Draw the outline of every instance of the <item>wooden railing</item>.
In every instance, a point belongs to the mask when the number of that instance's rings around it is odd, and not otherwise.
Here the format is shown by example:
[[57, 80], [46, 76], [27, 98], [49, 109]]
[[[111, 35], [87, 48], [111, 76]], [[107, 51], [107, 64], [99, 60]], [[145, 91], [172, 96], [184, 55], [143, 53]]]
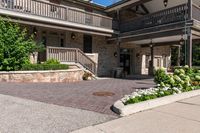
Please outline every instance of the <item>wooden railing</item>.
[[166, 24], [174, 23], [178, 22], [183, 21], [186, 19], [188, 19], [188, 6], [186, 4], [182, 4], [184, 5], [181, 5], [171, 8], [157, 12], [147, 15], [130, 20], [126, 22], [121, 23], [120, 26], [120, 30], [121, 32], [125, 32], [134, 31], [147, 28], [153, 27]]
[[75, 48], [70, 48], [54, 47], [47, 47], [46, 51], [47, 56], [46, 56], [48, 61], [48, 59], [56, 59], [61, 62], [66, 62], [70, 63], [68, 62], [78, 63], [80, 64], [85, 68], [90, 71], [94, 74], [96, 74], [96, 63], [92, 60], [79, 49]]
[[36, 0], [0, 0], [0, 8], [2, 9], [11, 10], [16, 12], [20, 12], [28, 14], [36, 15], [50, 18], [62, 20], [70, 22], [82, 24], [92, 26], [104, 28], [112, 29], [112, 18], [102, 15], [88, 12], [73, 8], [72, 7], [62, 6], [50, 3], [40, 1]]

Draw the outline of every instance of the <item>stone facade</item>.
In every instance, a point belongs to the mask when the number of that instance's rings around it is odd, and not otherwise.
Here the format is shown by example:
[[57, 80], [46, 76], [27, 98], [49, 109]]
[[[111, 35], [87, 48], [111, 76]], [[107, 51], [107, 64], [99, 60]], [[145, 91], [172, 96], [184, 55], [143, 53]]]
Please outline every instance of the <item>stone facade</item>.
[[[115, 44], [107, 44], [107, 42], [106, 37], [97, 35], [91, 35], [92, 37], [92, 53], [95, 54], [96, 57], [99, 57], [93, 61], [97, 62], [97, 66], [98, 70], [97, 72], [98, 76], [110, 76], [112, 68], [117, 66], [117, 59], [118, 58], [114, 57], [114, 53], [118, 50], [117, 49]], [[71, 33], [73, 32], [66, 32], [66, 40], [65, 47], [72, 48], [78, 48], [82, 50], [83, 52], [83, 35], [85, 34], [79, 33], [75, 33], [76, 37], [73, 41], [71, 38]]]
[[61, 82], [66, 83], [71, 82], [75, 82], [82, 81], [82, 77], [84, 73], [81, 69], [73, 69], [71, 70], [63, 70], [45, 71], [26, 71], [8, 72], [0, 72], [0, 82], [50, 82], [48, 83]]
[[[124, 45], [123, 43], [122, 48], [131, 49], [132, 53], [131, 54], [131, 74], [144, 74], [144, 75], [148, 74], [149, 61], [151, 60], [151, 54], [150, 47], [141, 47], [141, 45], [125, 44]], [[170, 46], [158, 46], [154, 47], [154, 66], [156, 69], [161, 67], [168, 68], [170, 67], [171, 63], [171, 57]]]
[[[87, 53], [95, 55], [95, 59], [91, 58], [97, 63], [97, 75], [100, 76], [111, 76], [111, 70], [115, 67], [117, 66], [117, 59], [114, 55], [114, 54], [117, 50], [116, 44], [108, 44], [105, 36], [95, 35], [90, 34], [92, 37], [92, 53]], [[73, 32], [69, 31], [64, 31], [66, 32], [53, 30], [49, 29], [42, 28], [38, 29], [38, 33], [37, 42], [42, 41], [42, 36], [44, 36], [43, 32], [45, 35], [47, 43], [46, 45], [48, 46], [61, 47], [60, 42], [58, 41], [54, 43], [53, 42], [52, 38], [54, 38], [54, 40], [57, 40], [64, 39], [64, 47], [71, 48], [78, 48], [83, 51], [84, 45], [84, 34], [82, 33]], [[71, 38], [72, 32], [75, 36], [75, 38], [73, 39]], [[64, 36], [62, 35], [63, 33], [64, 35]]]

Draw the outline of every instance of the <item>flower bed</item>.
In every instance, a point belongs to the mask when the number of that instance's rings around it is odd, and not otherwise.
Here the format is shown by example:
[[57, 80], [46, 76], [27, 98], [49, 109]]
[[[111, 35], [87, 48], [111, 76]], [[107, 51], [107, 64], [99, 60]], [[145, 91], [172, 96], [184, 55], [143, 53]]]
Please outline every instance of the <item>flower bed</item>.
[[161, 68], [155, 72], [155, 83], [157, 83], [157, 87], [152, 88], [144, 90], [137, 90], [130, 95], [127, 95], [123, 98], [121, 100], [123, 103], [125, 105], [137, 103], [148, 100], [162, 97], [172, 95], [179, 94], [183, 92], [186, 92], [198, 89], [200, 89], [200, 70], [196, 69], [192, 69], [186, 66], [184, 67], [180, 67], [175, 69], [173, 74], [167, 74], [165, 70]]

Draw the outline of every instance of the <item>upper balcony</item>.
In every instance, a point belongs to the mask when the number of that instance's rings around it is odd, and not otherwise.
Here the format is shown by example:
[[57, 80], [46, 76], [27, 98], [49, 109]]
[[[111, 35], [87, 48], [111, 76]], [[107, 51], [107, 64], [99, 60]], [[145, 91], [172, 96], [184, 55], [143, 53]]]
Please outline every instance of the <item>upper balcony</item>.
[[125, 22], [121, 22], [119, 27], [121, 35], [120, 33], [121, 38], [122, 37], [132, 35], [136, 36], [137, 35], [146, 35], [148, 38], [147, 34], [149, 33], [151, 34], [156, 33], [159, 31], [165, 31], [179, 29], [184, 28], [189, 26], [193, 26], [195, 22], [199, 23], [200, 21], [200, 7], [194, 3], [193, 2], [191, 6], [187, 3], [184, 4], [180, 5], [170, 8], [146, 15], [139, 17], [135, 18]]
[[92, 30], [105, 32], [112, 33], [112, 18], [99, 14], [83, 11], [76, 8], [66, 6], [58, 5], [51, 3], [44, 2], [36, 0], [0, 0], [0, 14], [17, 18], [32, 19], [36, 19], [34, 20], [45, 22], [45, 19], [47, 23], [55, 22], [55, 24], [65, 24], [68, 26], [76, 27], [84, 29], [88, 29]]

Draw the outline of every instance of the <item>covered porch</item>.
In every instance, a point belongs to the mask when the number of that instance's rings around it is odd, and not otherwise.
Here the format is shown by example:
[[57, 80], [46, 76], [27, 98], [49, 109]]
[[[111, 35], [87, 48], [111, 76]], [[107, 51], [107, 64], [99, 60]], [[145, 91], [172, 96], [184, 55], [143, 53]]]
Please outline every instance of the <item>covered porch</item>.
[[[34, 25], [36, 26], [24, 25], [21, 26], [27, 28], [30, 34], [34, 34], [35, 36], [35, 41], [39, 43], [42, 43], [45, 47], [45, 51], [37, 53], [34, 54], [32, 58], [33, 59], [32, 63], [41, 63], [49, 59], [55, 59], [59, 61], [63, 64], [67, 64], [74, 68], [81, 68], [85, 70], [87, 70], [91, 72], [97, 76], [109, 76], [111, 75], [111, 71], [113, 67], [116, 67], [116, 56], [115, 58], [113, 54], [116, 52], [116, 47], [113, 43], [113, 45], [107, 44], [106, 36], [95, 34], [89, 34], [86, 30], [84, 34], [76, 31], [62, 30], [61, 30], [53, 28], [48, 28], [40, 26]], [[109, 58], [111, 59], [111, 61], [105, 60]]]
[[[192, 67], [192, 43], [200, 41], [200, 15], [199, 17], [200, 11], [199, 2], [194, 0], [188, 0], [186, 3], [182, 1], [178, 2], [172, 2], [165, 8], [161, 6], [155, 11], [149, 12], [145, 14], [125, 21], [121, 20], [118, 26], [120, 33], [112, 38], [110, 38], [108, 42], [117, 44], [118, 49], [127, 49], [132, 50], [132, 58], [130, 61], [129, 65], [131, 69], [140, 69], [138, 70], [131, 70], [134, 75], [134, 71], [140, 74], [152, 74], [154, 69], [161, 67], [164, 67], [168, 69], [171, 67], [171, 47], [174, 46], [179, 48], [179, 58], [177, 61], [177, 65], [180, 65], [180, 49], [181, 47], [185, 49], [184, 55], [185, 61], [185, 65]], [[150, 1], [143, 1], [143, 3], [134, 3], [134, 6], [138, 6], [145, 5], [146, 9], [150, 9], [156, 0]], [[129, 10], [135, 9], [130, 6], [124, 7], [124, 9]], [[120, 62], [121, 58], [118, 58], [119, 66], [121, 66]], [[120, 14], [122, 11], [118, 11], [119, 16]], [[120, 21], [120, 15], [119, 18]]]

